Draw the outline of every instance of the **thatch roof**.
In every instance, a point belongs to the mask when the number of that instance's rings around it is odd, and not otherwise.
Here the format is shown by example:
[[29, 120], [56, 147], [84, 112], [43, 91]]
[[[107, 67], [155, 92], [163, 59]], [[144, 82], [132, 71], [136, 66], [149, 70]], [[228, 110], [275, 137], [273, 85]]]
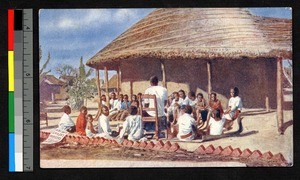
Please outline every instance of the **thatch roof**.
[[[88, 66], [101, 69], [106, 66], [110, 69], [117, 69], [117, 65], [120, 60], [140, 58], [173, 59], [198, 59], [203, 58], [207, 59], [222, 58], [238, 59], [245, 57], [249, 58], [268, 57], [277, 57], [279, 53], [291, 56], [291, 20], [285, 20], [270, 18], [264, 18], [252, 15], [246, 9], [238, 8], [169, 8], [167, 9], [159, 9], [154, 11], [123, 33], [95, 55], [87, 62]], [[285, 36], [280, 36], [280, 34], [285, 34]]]
[[[117, 74], [114, 75], [110, 78], [108, 82], [109, 82], [109, 88], [117, 88]], [[102, 87], [103, 88], [105, 89], [106, 85], [106, 83], [104, 83]]]
[[43, 81], [48, 84], [50, 85], [63, 86], [64, 84], [64, 82], [58, 79], [53, 75], [45, 75]]

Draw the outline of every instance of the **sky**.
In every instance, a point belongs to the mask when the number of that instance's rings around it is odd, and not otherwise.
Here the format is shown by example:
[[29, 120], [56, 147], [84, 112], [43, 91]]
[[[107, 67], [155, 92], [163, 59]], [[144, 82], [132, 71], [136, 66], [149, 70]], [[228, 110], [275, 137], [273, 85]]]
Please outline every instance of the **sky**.
[[[56, 67], [66, 63], [78, 68], [80, 58], [83, 57], [83, 62], [85, 63], [93, 56], [116, 38], [134, 24], [145, 17], [155, 9], [144, 9], [140, 8], [138, 9], [59, 9], [41, 9], [39, 13], [39, 38], [42, 51], [42, 59], [40, 64], [40, 68], [47, 59], [48, 54], [50, 52], [51, 58], [46, 70], [51, 69], [51, 73], [57, 77], [60, 77], [55, 70]], [[287, 7], [288, 8], [247, 8], [252, 14], [262, 16], [284, 18], [292, 19], [292, 9]], [[109, 77], [116, 73], [115, 71], [109, 71]], [[104, 72], [100, 70], [100, 76], [104, 78]]]

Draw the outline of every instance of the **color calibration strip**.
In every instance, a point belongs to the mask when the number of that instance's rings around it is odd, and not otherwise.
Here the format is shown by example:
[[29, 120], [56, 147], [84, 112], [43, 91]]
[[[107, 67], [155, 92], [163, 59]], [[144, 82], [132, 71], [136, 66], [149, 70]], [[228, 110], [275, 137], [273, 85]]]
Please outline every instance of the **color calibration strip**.
[[32, 77], [33, 69], [32, 71], [33, 61], [33, 50], [32, 13], [32, 9], [16, 10], [8, 9], [8, 57], [9, 87], [9, 172], [16, 172], [33, 171], [33, 122], [33, 81]]

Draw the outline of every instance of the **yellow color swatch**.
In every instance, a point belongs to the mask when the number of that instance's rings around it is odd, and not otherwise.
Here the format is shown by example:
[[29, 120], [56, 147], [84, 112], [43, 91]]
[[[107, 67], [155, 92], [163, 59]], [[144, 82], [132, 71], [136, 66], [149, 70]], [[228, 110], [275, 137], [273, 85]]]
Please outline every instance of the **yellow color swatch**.
[[9, 83], [9, 91], [14, 91], [14, 51], [8, 51], [8, 67]]

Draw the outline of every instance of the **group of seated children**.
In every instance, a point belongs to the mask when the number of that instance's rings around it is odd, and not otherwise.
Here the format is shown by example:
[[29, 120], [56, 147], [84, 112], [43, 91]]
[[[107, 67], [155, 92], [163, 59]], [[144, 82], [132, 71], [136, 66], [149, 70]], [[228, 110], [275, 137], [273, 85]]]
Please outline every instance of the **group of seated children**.
[[[238, 114], [242, 108], [241, 98], [238, 95], [239, 91], [236, 87], [230, 89], [230, 93], [231, 97], [228, 103], [228, 108], [224, 112], [220, 100], [217, 99], [216, 93], [211, 93], [209, 103], [205, 100], [202, 93], [198, 93], [195, 99], [195, 92], [189, 92], [187, 97], [185, 97], [185, 93], [182, 89], [178, 92], [174, 92], [170, 98], [169, 96], [168, 104], [165, 108], [168, 121], [171, 125], [170, 129], [174, 131], [170, 133], [173, 137], [177, 135], [177, 138], [183, 141], [188, 141], [194, 139], [196, 136], [205, 134], [208, 135], [221, 135], [224, 130], [229, 130], [233, 124], [233, 120], [237, 118]], [[201, 129], [204, 123], [206, 124], [205, 128]]]
[[132, 95], [131, 100], [130, 102], [127, 94], [123, 95], [124, 94], [120, 94], [117, 100], [116, 95], [113, 91], [110, 96], [109, 107], [110, 116], [110, 120], [119, 121], [124, 121], [129, 114], [129, 110], [128, 112], [130, 106], [134, 106], [138, 108], [139, 108], [139, 101], [137, 95]]
[[[203, 133], [211, 135], [221, 135], [225, 129], [229, 129], [232, 125], [233, 121], [242, 107], [241, 99], [238, 95], [239, 91], [237, 87], [229, 89], [231, 97], [228, 103], [228, 109], [223, 111], [221, 103], [217, 98], [216, 93], [211, 93], [209, 103], [207, 103], [202, 94], [198, 93], [196, 97], [194, 92], [189, 92], [187, 98], [184, 91], [175, 92], [169, 97], [167, 105], [165, 107], [165, 111], [167, 118], [167, 122], [171, 123], [171, 129], [173, 129], [172, 135], [183, 141], [190, 141], [200, 134], [203, 135]], [[131, 101], [128, 100], [128, 95], [124, 95], [120, 94], [118, 99], [116, 99], [116, 94], [112, 92], [109, 102], [109, 107], [103, 104], [101, 109], [94, 119], [91, 114], [87, 114], [87, 109], [85, 106], [81, 107], [79, 115], [75, 124], [70, 117], [71, 109], [68, 105], [63, 108], [64, 112], [58, 127], [70, 132], [76, 132], [80, 135], [91, 137], [99, 137], [112, 138], [118, 135], [117, 139], [122, 139], [127, 132], [129, 140], [138, 140], [142, 138], [144, 133], [142, 119], [140, 114], [139, 104], [143, 103], [141, 99], [141, 93], [132, 96]], [[118, 120], [124, 120], [122, 128], [115, 132], [111, 130], [109, 122], [111, 119]], [[207, 126], [204, 132], [200, 132], [198, 127], [206, 121]], [[98, 127], [95, 131], [92, 121], [94, 120], [98, 121]], [[101, 100], [106, 101], [105, 95]]]
[[[64, 113], [59, 123], [59, 128], [65, 130], [69, 132], [75, 132], [80, 135], [90, 137], [103, 137], [109, 139], [111, 139], [115, 137], [119, 140], [123, 140], [125, 133], [128, 133], [128, 140], [138, 140], [142, 138], [144, 133], [143, 129], [143, 125], [140, 114], [138, 116], [138, 107], [134, 106], [130, 106], [128, 109], [128, 115], [125, 120], [122, 127], [118, 131], [120, 132], [112, 131], [109, 122], [109, 110], [107, 106], [103, 105], [100, 112], [98, 112], [95, 118], [93, 118], [91, 114], [87, 114], [87, 109], [84, 105], [80, 109], [80, 113], [75, 124], [69, 115], [71, 112], [71, 107], [67, 105], [63, 107]], [[96, 131], [93, 124], [94, 120], [98, 120], [98, 126]]]

